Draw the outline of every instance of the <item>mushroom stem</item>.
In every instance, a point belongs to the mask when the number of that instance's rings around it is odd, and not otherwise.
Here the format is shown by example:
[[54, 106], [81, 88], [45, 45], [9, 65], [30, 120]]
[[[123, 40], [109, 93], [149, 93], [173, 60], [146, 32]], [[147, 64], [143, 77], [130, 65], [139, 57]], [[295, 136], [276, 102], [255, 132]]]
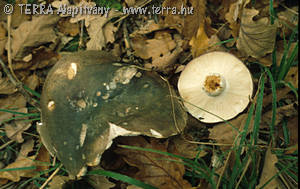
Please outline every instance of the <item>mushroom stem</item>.
[[208, 74], [205, 78], [202, 89], [210, 96], [218, 96], [224, 91], [226, 87], [226, 83], [225, 78], [220, 75], [221, 74], [215, 73], [210, 73], [212, 74]]

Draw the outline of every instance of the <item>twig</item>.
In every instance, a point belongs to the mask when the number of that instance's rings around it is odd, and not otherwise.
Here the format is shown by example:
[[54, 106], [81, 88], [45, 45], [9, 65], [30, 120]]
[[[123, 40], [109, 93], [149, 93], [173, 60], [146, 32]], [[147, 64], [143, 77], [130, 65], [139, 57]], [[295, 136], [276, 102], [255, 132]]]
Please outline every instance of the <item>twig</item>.
[[11, 47], [11, 15], [8, 15], [7, 18], [8, 37], [7, 46], [8, 44], [7, 52], [8, 62], [8, 66], [13, 77], [16, 78], [17, 82], [18, 80], [15, 74], [14, 73], [12, 65]]
[[9, 141], [4, 144], [0, 146], [0, 150], [4, 149], [4, 148], [14, 142], [14, 140], [11, 140]]
[[60, 169], [62, 166], [62, 164], [60, 164], [60, 165], [50, 176], [43, 184], [39, 189], [42, 189], [46, 187], [47, 185], [57, 173]]

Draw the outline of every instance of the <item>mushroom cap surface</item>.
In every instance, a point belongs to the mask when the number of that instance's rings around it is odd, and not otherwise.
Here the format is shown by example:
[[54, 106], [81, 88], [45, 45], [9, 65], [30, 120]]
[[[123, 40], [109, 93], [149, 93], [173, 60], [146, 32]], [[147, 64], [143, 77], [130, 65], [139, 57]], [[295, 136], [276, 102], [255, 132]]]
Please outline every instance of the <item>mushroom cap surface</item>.
[[[253, 83], [251, 74], [245, 65], [238, 58], [228, 53], [219, 51], [208, 53], [194, 59], [186, 65], [179, 78], [178, 84], [178, 88], [180, 95], [184, 100], [184, 104], [190, 114], [196, 118], [200, 119], [200, 121], [208, 123], [215, 123], [231, 119], [244, 110], [247, 106], [253, 92]], [[218, 93], [209, 95], [205, 89], [207, 81], [215, 77], [222, 81], [223, 88]], [[221, 82], [218, 81], [218, 83], [219, 87]]]
[[[37, 127], [43, 143], [52, 155], [56, 155], [66, 168], [70, 174], [79, 176], [83, 175], [86, 169], [86, 165], [93, 166], [98, 164], [102, 153], [110, 146], [113, 138], [122, 135], [137, 135], [141, 134], [149, 136], [160, 137], [168, 137], [179, 133], [185, 127], [187, 116], [182, 104], [174, 97], [171, 102], [170, 92], [167, 84], [157, 75], [153, 73], [141, 71], [133, 67], [127, 66], [117, 63], [116, 59], [110, 54], [104, 52], [94, 51], [84, 51], [70, 54], [62, 57], [49, 72], [44, 85], [41, 99], [42, 117], [42, 124]], [[173, 111], [175, 115], [175, 122], [174, 120]], [[174, 93], [173, 89], [170, 90]]]

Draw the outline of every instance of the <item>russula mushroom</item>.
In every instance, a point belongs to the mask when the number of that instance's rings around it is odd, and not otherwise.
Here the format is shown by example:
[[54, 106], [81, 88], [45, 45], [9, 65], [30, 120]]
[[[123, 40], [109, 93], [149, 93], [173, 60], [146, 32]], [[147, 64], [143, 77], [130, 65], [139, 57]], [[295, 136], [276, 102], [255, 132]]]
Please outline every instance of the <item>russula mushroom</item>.
[[237, 57], [225, 52], [211, 52], [194, 59], [190, 62], [189, 62], [180, 75], [178, 83], [178, 88], [180, 95], [184, 101], [184, 104], [190, 114], [196, 118], [200, 119], [200, 121], [208, 123], [215, 123], [231, 119], [244, 110], [247, 106], [250, 100], [253, 90], [253, 84], [251, 74], [245, 65]]
[[161, 138], [177, 134], [182, 131], [186, 124], [187, 115], [182, 104], [175, 98], [171, 97], [170, 92], [174, 93], [173, 89], [170, 90], [167, 84], [157, 74], [139, 70], [135, 67], [123, 65], [119, 63], [108, 53], [96, 51], [85, 51], [70, 54], [62, 57], [49, 72], [44, 85], [41, 99], [42, 119], [42, 124], [38, 125], [38, 132], [40, 133], [41, 139], [51, 155], [56, 155], [72, 176], [83, 176], [86, 170], [86, 165], [91, 166], [97, 165], [103, 152], [111, 145], [113, 139], [118, 136], [129, 135], [144, 135]]

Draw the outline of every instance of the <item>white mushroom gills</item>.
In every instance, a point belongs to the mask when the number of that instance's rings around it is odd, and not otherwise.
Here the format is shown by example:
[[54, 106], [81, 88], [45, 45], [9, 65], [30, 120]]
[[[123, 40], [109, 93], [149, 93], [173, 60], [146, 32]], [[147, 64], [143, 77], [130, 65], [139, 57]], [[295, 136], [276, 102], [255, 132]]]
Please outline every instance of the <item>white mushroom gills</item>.
[[202, 85], [202, 89], [210, 96], [217, 96], [221, 94], [225, 90], [226, 86], [226, 81], [224, 77], [217, 73], [211, 73], [206, 76], [204, 81]]

